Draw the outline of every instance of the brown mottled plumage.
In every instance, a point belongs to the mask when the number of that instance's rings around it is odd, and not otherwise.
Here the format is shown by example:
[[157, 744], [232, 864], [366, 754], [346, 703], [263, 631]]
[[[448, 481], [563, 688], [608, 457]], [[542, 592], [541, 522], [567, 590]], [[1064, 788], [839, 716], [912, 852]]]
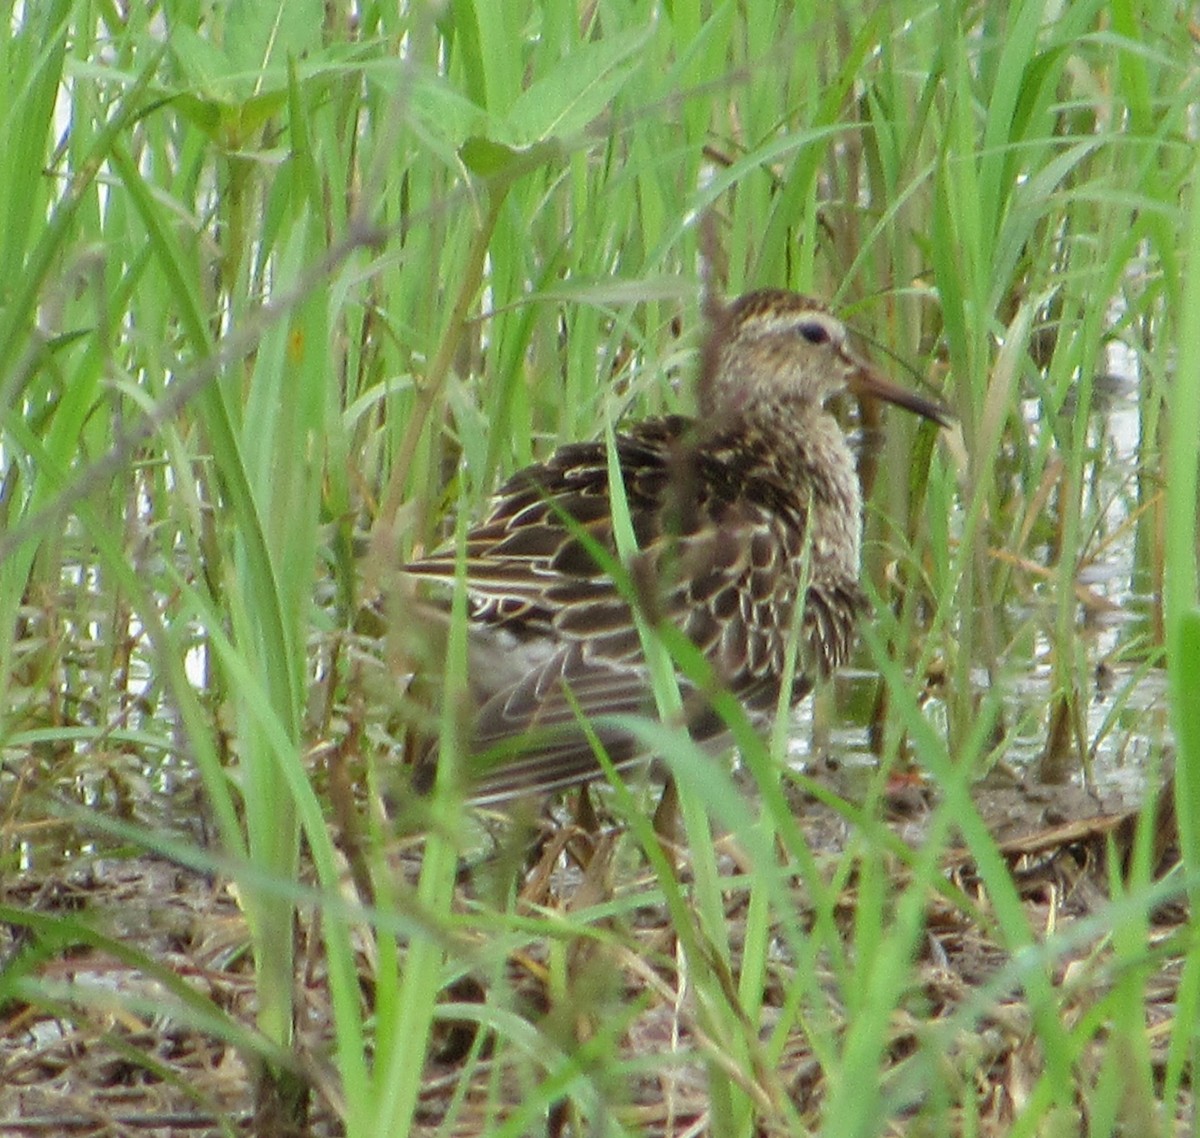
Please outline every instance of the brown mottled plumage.
[[[753, 718], [765, 726], [779, 701], [798, 591], [806, 588], [792, 704], [803, 698], [814, 680], [846, 661], [865, 599], [860, 587], [861, 498], [854, 461], [840, 426], [824, 405], [843, 389], [889, 401], [944, 424], [942, 408], [896, 386], [850, 352], [843, 326], [821, 303], [794, 293], [766, 289], [745, 295], [717, 313], [701, 354], [697, 420], [673, 415], [632, 424], [616, 436], [616, 451], [638, 552], [619, 572], [613, 532], [607, 450], [603, 441], [562, 446], [547, 462], [520, 471], [499, 490], [486, 517], [467, 533], [465, 564], [471, 623], [469, 667], [479, 706], [468, 745], [475, 776], [467, 792], [479, 804], [566, 787], [597, 777], [601, 770], [578, 717], [586, 716], [618, 767], [643, 757], [637, 740], [603, 720], [609, 715], [654, 713], [650, 682], [630, 598], [648, 622], [670, 622], [706, 656], [718, 682], [739, 696]], [[717, 747], [728, 733], [702, 693], [681, 681], [688, 726], [696, 740]], [[452, 583], [456, 574], [455, 551], [450, 547], [407, 565], [407, 574]], [[417, 784], [430, 782], [436, 756], [430, 753], [417, 768]]]

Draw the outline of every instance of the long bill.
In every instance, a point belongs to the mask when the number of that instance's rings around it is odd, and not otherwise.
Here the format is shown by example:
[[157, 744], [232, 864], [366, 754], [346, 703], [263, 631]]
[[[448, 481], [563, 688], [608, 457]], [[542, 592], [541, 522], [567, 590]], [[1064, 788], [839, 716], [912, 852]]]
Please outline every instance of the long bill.
[[946, 407], [897, 384], [871, 365], [856, 359], [856, 368], [849, 378], [848, 387], [854, 395], [882, 400], [922, 416], [944, 427], [952, 425], [953, 417]]

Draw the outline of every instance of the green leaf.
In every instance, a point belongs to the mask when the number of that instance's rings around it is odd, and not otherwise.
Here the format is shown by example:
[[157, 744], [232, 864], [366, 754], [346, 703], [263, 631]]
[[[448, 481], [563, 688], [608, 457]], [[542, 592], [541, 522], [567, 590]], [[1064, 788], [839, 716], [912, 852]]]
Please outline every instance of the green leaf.
[[228, 58], [222, 49], [187, 26], [173, 27], [169, 39], [169, 47], [183, 81], [178, 86], [186, 88], [192, 88], [211, 98], [231, 99], [234, 94], [231, 78], [233, 69]]
[[459, 151], [460, 157], [469, 170], [480, 177], [513, 180], [538, 167], [556, 160], [563, 154], [563, 148], [555, 139], [523, 147], [511, 146], [485, 137], [473, 136], [465, 141]]
[[577, 134], [605, 111], [640, 63], [639, 53], [649, 38], [652, 28], [637, 28], [621, 34], [583, 45], [566, 57], [548, 74], [531, 84], [515, 101], [505, 123], [505, 130], [510, 140], [517, 144]]
[[273, 5], [256, 0], [234, 0], [229, 6], [224, 38], [226, 54], [237, 71], [252, 79], [258, 91], [286, 84], [286, 68], [289, 58], [299, 60], [320, 48], [324, 14], [320, 0], [279, 0]]
[[463, 94], [450, 88], [441, 77], [427, 76], [415, 82], [409, 96], [411, 111], [424, 127], [434, 137], [448, 142], [457, 150], [472, 135], [492, 135], [496, 133], [491, 117], [484, 109]]

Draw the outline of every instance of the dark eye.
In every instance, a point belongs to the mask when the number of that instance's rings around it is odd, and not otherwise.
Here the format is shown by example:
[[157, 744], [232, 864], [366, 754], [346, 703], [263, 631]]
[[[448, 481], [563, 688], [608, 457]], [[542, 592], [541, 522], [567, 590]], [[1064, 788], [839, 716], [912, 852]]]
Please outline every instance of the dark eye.
[[828, 327], [819, 322], [812, 321], [803, 323], [798, 326], [798, 332], [809, 344], [817, 345], [828, 343], [831, 337]]

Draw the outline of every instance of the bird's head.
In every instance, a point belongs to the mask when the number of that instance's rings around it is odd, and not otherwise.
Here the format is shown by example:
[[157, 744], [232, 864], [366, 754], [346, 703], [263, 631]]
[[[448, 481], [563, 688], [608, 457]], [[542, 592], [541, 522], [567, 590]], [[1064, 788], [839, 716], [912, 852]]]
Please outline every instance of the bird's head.
[[820, 302], [797, 293], [771, 288], [744, 294], [715, 315], [703, 353], [700, 384], [700, 409], [702, 416], [736, 414], [756, 404], [767, 407], [802, 406], [821, 408], [828, 399], [848, 389], [854, 395], [886, 400], [946, 426], [948, 413], [935, 403], [892, 382], [850, 349], [845, 325]]

